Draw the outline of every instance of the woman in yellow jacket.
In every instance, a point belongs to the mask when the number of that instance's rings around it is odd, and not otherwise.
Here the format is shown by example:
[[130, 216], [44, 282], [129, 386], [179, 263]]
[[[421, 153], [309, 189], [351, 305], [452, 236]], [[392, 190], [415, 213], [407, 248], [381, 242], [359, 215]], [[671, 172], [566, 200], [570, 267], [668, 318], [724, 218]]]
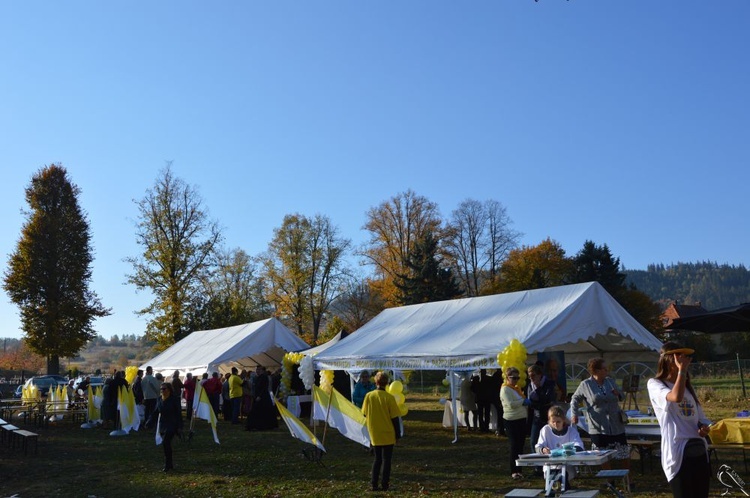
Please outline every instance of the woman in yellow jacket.
[[375, 377], [376, 389], [366, 394], [361, 409], [366, 418], [366, 423], [375, 457], [372, 468], [371, 483], [373, 491], [377, 491], [380, 472], [382, 467], [382, 485], [380, 489], [387, 491], [389, 486], [392, 455], [396, 440], [400, 436], [395, 429], [395, 425], [398, 421], [400, 414], [395, 398], [385, 390], [389, 382], [388, 374], [379, 371]]

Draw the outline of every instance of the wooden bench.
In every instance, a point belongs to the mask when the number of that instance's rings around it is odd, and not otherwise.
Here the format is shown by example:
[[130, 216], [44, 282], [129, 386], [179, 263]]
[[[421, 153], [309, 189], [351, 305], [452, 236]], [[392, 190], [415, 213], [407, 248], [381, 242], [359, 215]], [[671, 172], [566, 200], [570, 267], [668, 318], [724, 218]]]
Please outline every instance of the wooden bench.
[[7, 424], [0, 426], [0, 437], [2, 442], [7, 442], [8, 447], [12, 447], [13, 439], [15, 431], [20, 430], [20, 428], [12, 424]]
[[720, 444], [709, 444], [708, 449], [709, 463], [713, 466], [713, 460], [716, 460], [717, 464], [721, 465], [721, 461], [718, 455], [718, 450], [741, 450], [746, 474], [748, 472], [747, 451], [750, 451], [750, 444], [744, 443], [722, 443]]
[[38, 454], [38, 437], [39, 435], [30, 431], [26, 430], [19, 429], [19, 430], [14, 431], [14, 439], [20, 438], [19, 442], [20, 446], [23, 450], [25, 456], [27, 453], [29, 440], [34, 441], [34, 454]]
[[544, 493], [543, 489], [516, 488], [505, 494], [506, 497], [525, 498], [533, 498], [538, 496]]
[[650, 469], [653, 473], [653, 450], [655, 445], [659, 444], [659, 441], [653, 440], [632, 439], [628, 439], [627, 443], [638, 452], [641, 468], [641, 474], [644, 474], [644, 463], [646, 455], [649, 459]]
[[[600, 470], [595, 476], [596, 478], [603, 479], [611, 480], [618, 479], [622, 479], [623, 483], [623, 489], [625, 494], [630, 494], [629, 469], [607, 469], [605, 470]], [[617, 494], [623, 494], [616, 491], [612, 486], [608, 486]]]
[[[519, 498], [535, 498], [541, 495], [544, 495], [544, 489], [538, 489], [516, 488], [505, 494], [504, 497]], [[559, 495], [560, 497], [571, 498], [594, 498], [599, 495], [599, 490], [568, 490]]]

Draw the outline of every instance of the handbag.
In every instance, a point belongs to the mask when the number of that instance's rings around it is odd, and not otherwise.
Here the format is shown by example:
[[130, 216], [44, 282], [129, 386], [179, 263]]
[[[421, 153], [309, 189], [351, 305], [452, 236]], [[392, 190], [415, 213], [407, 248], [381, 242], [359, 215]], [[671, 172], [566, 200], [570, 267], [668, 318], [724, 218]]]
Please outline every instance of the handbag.
[[629, 418], [626, 412], [622, 410], [620, 410], [619, 413], [620, 420], [622, 424], [628, 424], [629, 422]]

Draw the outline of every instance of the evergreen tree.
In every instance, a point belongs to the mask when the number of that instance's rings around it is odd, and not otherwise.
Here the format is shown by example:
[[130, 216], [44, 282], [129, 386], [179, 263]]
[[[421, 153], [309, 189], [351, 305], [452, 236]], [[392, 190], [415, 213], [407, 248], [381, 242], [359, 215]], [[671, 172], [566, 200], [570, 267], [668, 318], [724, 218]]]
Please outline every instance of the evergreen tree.
[[579, 283], [595, 281], [600, 283], [608, 292], [614, 296], [623, 288], [626, 275], [620, 271], [620, 259], [613, 257], [607, 245], [597, 246], [594, 242], [586, 240], [583, 247], [573, 259], [573, 267], [572, 274], [569, 280], [572, 283]]
[[48, 374], [59, 374], [59, 357], [73, 357], [96, 335], [92, 327], [93, 319], [109, 315], [110, 311], [102, 306], [97, 296], [89, 287], [92, 275], [91, 266], [93, 259], [90, 241], [90, 228], [85, 215], [78, 204], [79, 188], [70, 182], [65, 168], [57, 163], [43, 168], [33, 176], [30, 186], [26, 188], [25, 197], [30, 209], [15, 251], [10, 255], [8, 267], [4, 275], [4, 287], [12, 302], [20, 307], [22, 327], [28, 347], [33, 351], [46, 357]]
[[442, 258], [438, 255], [438, 244], [431, 231], [427, 231], [416, 243], [407, 262], [407, 274], [399, 276], [395, 282], [400, 292], [401, 304], [406, 305], [452, 299], [461, 295], [461, 290], [454, 277], [450, 268], [443, 266]]

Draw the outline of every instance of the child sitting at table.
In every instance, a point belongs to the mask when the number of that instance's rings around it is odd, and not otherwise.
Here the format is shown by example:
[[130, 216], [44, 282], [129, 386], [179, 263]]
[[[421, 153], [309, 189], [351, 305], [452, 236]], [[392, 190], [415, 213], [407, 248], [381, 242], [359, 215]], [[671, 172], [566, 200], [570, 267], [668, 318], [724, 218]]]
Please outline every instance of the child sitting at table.
[[[571, 425], [566, 417], [564, 410], [560, 406], [554, 405], [548, 409], [548, 423], [541, 429], [538, 441], [535, 446], [536, 452], [542, 454], [550, 454], [555, 450], [561, 451], [564, 444], [566, 448], [573, 446], [576, 451], [583, 451], [584, 446], [576, 427]], [[546, 482], [552, 482], [550, 478], [560, 474], [563, 466], [561, 465], [544, 465], [544, 474]], [[570, 485], [569, 480], [575, 477], [576, 473], [576, 469], [574, 465], [565, 465], [565, 472], [566, 479], [565, 484], [565, 490], [570, 489]], [[546, 490], [548, 497], [551, 490]]]

